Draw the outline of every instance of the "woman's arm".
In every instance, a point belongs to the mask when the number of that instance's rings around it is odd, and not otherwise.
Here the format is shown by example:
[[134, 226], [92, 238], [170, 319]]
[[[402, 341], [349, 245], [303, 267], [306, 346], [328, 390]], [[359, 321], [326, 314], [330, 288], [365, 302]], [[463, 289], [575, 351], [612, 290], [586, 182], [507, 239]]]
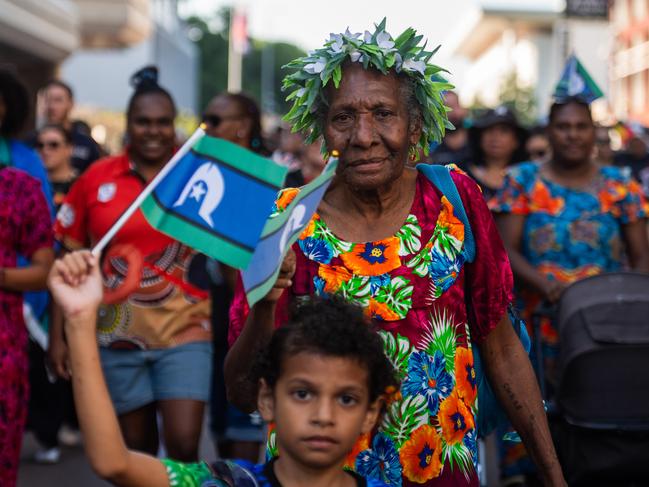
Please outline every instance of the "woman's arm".
[[559, 298], [565, 286], [565, 285], [556, 281], [551, 281], [533, 267], [522, 254], [521, 247], [526, 216], [508, 213], [501, 213], [496, 215], [496, 222], [505, 247], [507, 251], [515, 278], [543, 295], [549, 302], [556, 302]]
[[151, 456], [128, 450], [122, 437], [117, 418], [110, 399], [101, 368], [95, 334], [97, 310], [102, 297], [102, 285], [97, 261], [87, 250], [68, 254], [54, 264], [48, 281], [53, 297], [60, 305], [65, 316], [65, 331], [69, 347], [70, 365], [76, 409], [84, 439], [84, 448], [94, 470], [98, 475], [116, 485], [127, 487], [168, 487], [169, 483], [166, 468], [161, 461]]
[[19, 292], [41, 290], [46, 288], [47, 275], [54, 259], [54, 252], [52, 248], [44, 247], [35, 251], [31, 257], [30, 261], [30, 265], [24, 267], [0, 268], [0, 288], [5, 290]]
[[643, 218], [628, 224], [622, 225], [623, 236], [626, 244], [626, 247], [630, 262], [632, 268], [637, 271], [649, 273], [649, 245], [647, 219]]
[[535, 375], [528, 357], [519, 339], [515, 333], [506, 313], [497, 326], [479, 346], [481, 356], [484, 363], [487, 376], [496, 396], [507, 414], [512, 424], [521, 437], [528, 452], [537, 466], [545, 486], [566, 486], [553, 444]]
[[282, 264], [278, 278], [273, 288], [264, 299], [254, 305], [249, 313], [242, 331], [226, 355], [224, 367], [224, 374], [228, 400], [239, 409], [245, 412], [253, 412], [257, 406], [257, 384], [252, 381], [250, 376], [251, 367], [258, 352], [269, 342], [275, 326], [275, 318], [278, 301], [286, 289], [291, 286], [296, 264], [296, 257], [293, 250], [289, 250]]

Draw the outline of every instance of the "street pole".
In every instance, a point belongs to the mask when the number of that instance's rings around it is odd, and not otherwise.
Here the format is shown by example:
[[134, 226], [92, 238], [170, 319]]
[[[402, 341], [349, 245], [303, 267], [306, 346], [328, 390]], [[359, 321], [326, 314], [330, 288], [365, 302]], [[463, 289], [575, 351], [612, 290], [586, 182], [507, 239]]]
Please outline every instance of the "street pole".
[[242, 51], [239, 45], [237, 36], [241, 33], [237, 31], [242, 27], [238, 25], [241, 21], [238, 16], [240, 15], [233, 6], [230, 10], [229, 40], [228, 43], [228, 82], [227, 86], [228, 92], [235, 93], [241, 92], [242, 84]]

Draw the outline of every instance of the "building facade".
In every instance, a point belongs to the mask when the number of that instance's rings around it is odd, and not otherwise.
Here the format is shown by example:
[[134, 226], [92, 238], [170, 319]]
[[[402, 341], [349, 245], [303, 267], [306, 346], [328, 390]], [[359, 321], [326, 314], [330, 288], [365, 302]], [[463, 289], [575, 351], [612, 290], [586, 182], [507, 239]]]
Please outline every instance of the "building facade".
[[[480, 0], [475, 11], [466, 16], [472, 20], [464, 26], [463, 32], [455, 36], [454, 54], [465, 58], [470, 62], [463, 75], [461, 93], [464, 103], [478, 101], [490, 106], [498, 104], [503, 84], [514, 75], [519, 86], [533, 91], [537, 118], [541, 119], [546, 115], [551, 102], [554, 88], [561, 74], [565, 61], [570, 53], [575, 53], [604, 92], [608, 94], [608, 55], [610, 48], [610, 27], [607, 19], [569, 17], [565, 15], [565, 2], [557, 0], [524, 0], [512, 1]], [[602, 108], [594, 112], [606, 112], [606, 101]]]
[[78, 105], [94, 109], [122, 112], [132, 92], [129, 79], [134, 72], [147, 65], [157, 65], [160, 71], [160, 84], [169, 90], [181, 111], [191, 114], [196, 113], [198, 96], [198, 70], [199, 56], [197, 48], [187, 37], [184, 25], [177, 14], [177, 0], [150, 0], [150, 31], [148, 36], [140, 42], [119, 46], [110, 43], [104, 44], [95, 44], [90, 47], [77, 50], [64, 61], [61, 67], [61, 77], [73, 87]]
[[645, 126], [649, 126], [649, 0], [615, 0], [611, 3], [610, 14], [614, 37], [612, 49], [611, 76], [612, 102], [614, 114], [618, 120], [639, 122]]

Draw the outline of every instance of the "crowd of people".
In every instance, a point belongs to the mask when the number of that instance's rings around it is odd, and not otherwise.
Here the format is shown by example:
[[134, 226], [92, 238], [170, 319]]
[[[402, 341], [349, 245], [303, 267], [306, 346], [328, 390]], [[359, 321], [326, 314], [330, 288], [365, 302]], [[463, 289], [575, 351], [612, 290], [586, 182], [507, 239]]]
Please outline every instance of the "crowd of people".
[[[595, 126], [588, 102], [576, 95], [553, 102], [544, 126], [522, 127], [513, 111], [504, 105], [472, 114], [462, 106], [456, 93], [431, 80], [419, 38], [410, 29], [393, 39], [381, 23], [372, 35], [336, 34], [320, 51], [290, 63], [295, 72], [286, 80], [295, 107], [273, 133], [263, 132], [258, 104], [244, 93], [217, 93], [201, 115], [208, 135], [224, 139], [289, 167], [286, 188], [279, 195], [272, 214], [283, 213], [301, 189], [322, 171], [332, 150], [340, 154], [337, 174], [314, 215], [285, 258], [274, 289], [250, 308], [238, 272], [151, 228], [139, 210], [124, 226], [99, 259], [88, 253], [177, 150], [174, 95], [159, 85], [156, 67], [143, 68], [132, 76], [133, 94], [125, 103], [125, 146], [120, 154], [109, 155], [93, 140], [85, 123], [73, 120], [74, 94], [68, 83], [53, 79], [42, 86], [45, 120], [30, 134], [23, 131], [32, 109], [18, 73], [0, 69], [0, 439], [0, 486], [15, 486], [22, 437], [27, 426], [41, 445], [35, 460], [56, 464], [73, 431], [81, 429], [86, 453], [97, 474], [120, 486], [297, 485], [479, 485], [478, 443], [486, 434], [478, 405], [480, 379], [475, 358], [478, 350], [483, 372], [509, 421], [498, 430], [515, 430], [523, 441], [502, 444], [501, 474], [508, 485], [565, 485], [542, 402], [552, 398], [560, 344], [554, 321], [546, 317], [533, 341], [543, 344], [543, 395], [515, 325], [515, 307], [529, 325], [538, 306], [557, 304], [567, 286], [586, 277], [625, 269], [649, 273], [649, 155], [647, 130], [636, 129], [621, 153], [611, 151], [610, 127]], [[199, 461], [199, 443], [205, 412], [220, 460], [211, 464]], [[266, 444], [267, 464], [256, 465]]]

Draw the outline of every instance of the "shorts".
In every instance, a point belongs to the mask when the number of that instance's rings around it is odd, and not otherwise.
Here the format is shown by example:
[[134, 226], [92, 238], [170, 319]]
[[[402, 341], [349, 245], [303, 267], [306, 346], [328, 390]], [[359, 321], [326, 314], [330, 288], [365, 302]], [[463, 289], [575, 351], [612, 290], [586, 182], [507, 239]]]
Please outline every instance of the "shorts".
[[208, 402], [210, 390], [212, 359], [212, 347], [210, 342], [193, 342], [186, 344], [164, 349], [134, 350], [122, 350], [100, 347], [100, 358], [107, 385], [113, 404], [118, 415], [127, 413], [159, 400], [186, 399]]

